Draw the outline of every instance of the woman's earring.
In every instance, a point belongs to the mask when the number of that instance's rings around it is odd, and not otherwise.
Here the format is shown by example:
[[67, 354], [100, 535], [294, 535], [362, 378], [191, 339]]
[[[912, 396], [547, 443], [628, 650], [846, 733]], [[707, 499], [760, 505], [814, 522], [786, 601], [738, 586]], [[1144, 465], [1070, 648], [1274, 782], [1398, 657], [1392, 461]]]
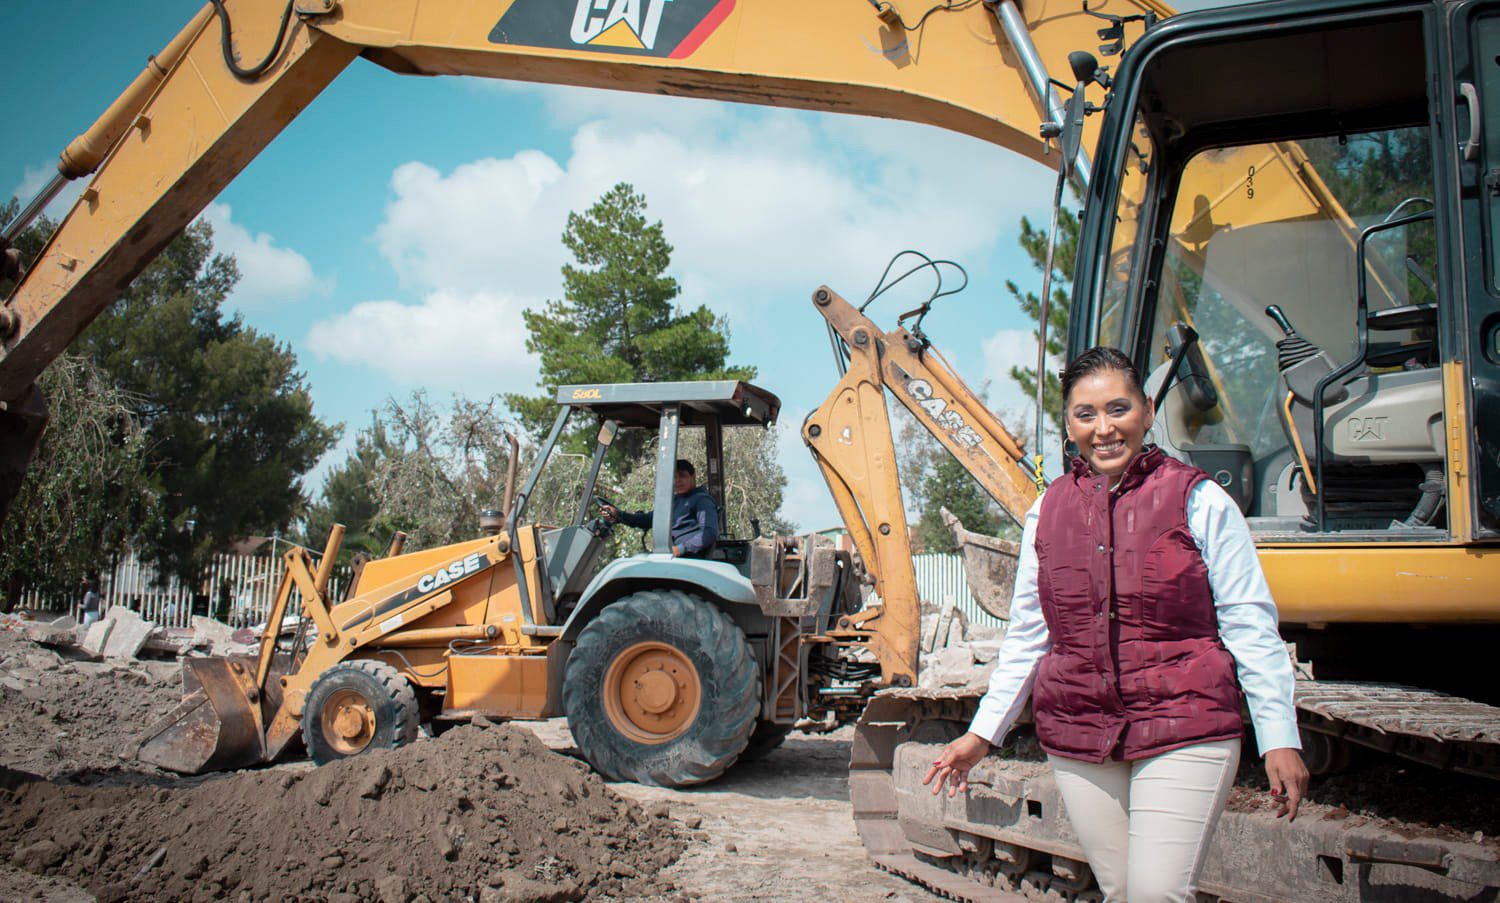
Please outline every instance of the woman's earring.
[[1064, 443], [1063, 450], [1064, 458], [1068, 460], [1076, 458], [1081, 454], [1078, 446], [1071, 437], [1066, 437]]

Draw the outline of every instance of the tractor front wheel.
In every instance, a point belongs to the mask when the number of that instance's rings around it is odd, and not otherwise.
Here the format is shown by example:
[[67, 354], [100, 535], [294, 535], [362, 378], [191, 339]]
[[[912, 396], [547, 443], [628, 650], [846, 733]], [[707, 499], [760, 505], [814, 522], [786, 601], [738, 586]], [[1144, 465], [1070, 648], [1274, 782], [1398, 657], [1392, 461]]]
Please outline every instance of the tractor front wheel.
[[685, 786], [715, 779], [736, 761], [747, 746], [760, 706], [760, 676], [754, 655], [743, 633], [723, 611], [701, 598], [675, 589], [637, 592], [608, 606], [582, 632], [568, 662], [564, 683], [564, 704], [573, 737], [584, 757], [607, 778], [663, 786]]
[[415, 740], [418, 729], [418, 704], [413, 686], [393, 667], [381, 661], [360, 660], [340, 663], [328, 669], [313, 684], [308, 694], [301, 724], [303, 737], [310, 755], [320, 765], [375, 749], [395, 748]]

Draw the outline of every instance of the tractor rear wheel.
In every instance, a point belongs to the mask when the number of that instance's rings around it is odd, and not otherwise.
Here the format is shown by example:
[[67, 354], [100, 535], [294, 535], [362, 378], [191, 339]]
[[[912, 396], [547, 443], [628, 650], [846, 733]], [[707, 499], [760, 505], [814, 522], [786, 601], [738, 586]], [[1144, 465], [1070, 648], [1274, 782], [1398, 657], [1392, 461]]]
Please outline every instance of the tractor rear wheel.
[[413, 686], [393, 667], [381, 661], [360, 660], [341, 663], [328, 669], [313, 684], [308, 694], [301, 724], [303, 737], [310, 755], [320, 765], [375, 749], [396, 748], [415, 740], [418, 730], [418, 704]]
[[743, 633], [723, 611], [701, 598], [676, 589], [638, 592], [607, 606], [582, 632], [568, 662], [564, 683], [564, 704], [573, 738], [589, 763], [608, 778], [661, 786], [685, 786], [715, 779], [736, 761], [747, 746], [760, 706], [760, 674], [752, 650]]

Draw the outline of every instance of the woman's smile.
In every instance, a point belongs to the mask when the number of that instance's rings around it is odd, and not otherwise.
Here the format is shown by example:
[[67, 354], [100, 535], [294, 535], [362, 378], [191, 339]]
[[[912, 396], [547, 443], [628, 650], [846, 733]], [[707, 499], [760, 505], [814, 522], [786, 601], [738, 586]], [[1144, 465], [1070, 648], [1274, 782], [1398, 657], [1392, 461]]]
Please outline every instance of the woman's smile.
[[1129, 463], [1142, 449], [1153, 420], [1151, 405], [1126, 373], [1116, 369], [1102, 369], [1083, 376], [1071, 388], [1065, 406], [1067, 434], [1079, 448], [1079, 454], [1098, 473], [1111, 477], [1122, 475]]

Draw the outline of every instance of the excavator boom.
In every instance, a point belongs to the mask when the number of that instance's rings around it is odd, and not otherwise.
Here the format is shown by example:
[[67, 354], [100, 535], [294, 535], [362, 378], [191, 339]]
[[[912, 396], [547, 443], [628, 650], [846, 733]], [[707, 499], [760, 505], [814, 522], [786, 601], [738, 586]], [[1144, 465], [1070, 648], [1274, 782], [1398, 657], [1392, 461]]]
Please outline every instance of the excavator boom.
[[[965, 132], [1038, 160], [1046, 159], [1037, 126], [1050, 115], [1037, 101], [1039, 89], [1056, 105], [1039, 66], [1061, 66], [1068, 51], [1092, 44], [1100, 21], [1059, 0], [1029, 3], [1023, 12], [1010, 0], [922, 5], [898, 2], [884, 19], [866, 0], [840, 0], [811, 4], [794, 0], [652, 0], [639, 4], [519, 0], [498, 4], [434, 4], [408, 0], [293, 0], [289, 21], [282, 0], [224, 0], [225, 18], [206, 5], [90, 129], [63, 151], [58, 172], [65, 178], [94, 177], [0, 312], [0, 400], [19, 400], [44, 367], [118, 296], [123, 287], [343, 70], [359, 55], [400, 74], [465, 75], [658, 93], [905, 119]], [[1118, 15], [1167, 15], [1171, 10], [1149, 0], [1109, 0], [1098, 9]], [[247, 78], [244, 68], [226, 58], [226, 38], [243, 59], [279, 47], [263, 72]]]

